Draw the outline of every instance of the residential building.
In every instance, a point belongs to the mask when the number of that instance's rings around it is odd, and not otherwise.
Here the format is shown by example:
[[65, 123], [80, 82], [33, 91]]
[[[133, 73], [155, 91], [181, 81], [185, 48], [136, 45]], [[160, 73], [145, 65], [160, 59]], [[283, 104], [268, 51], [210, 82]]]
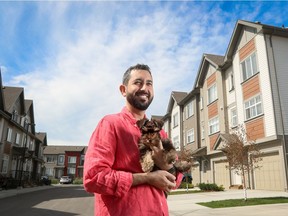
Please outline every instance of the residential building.
[[[194, 121], [184, 118], [180, 120], [179, 125], [182, 129], [183, 135], [180, 146], [191, 149], [195, 162], [192, 172], [194, 185], [201, 182], [215, 183], [228, 188], [232, 185], [242, 184], [241, 177], [227, 169], [228, 163], [226, 157], [221, 149], [231, 131], [241, 125], [245, 127], [248, 140], [253, 140], [263, 154], [259, 169], [251, 170], [247, 175], [248, 187], [252, 189], [278, 190], [287, 191], [288, 122], [287, 112], [288, 108], [288, 95], [286, 90], [288, 81], [287, 71], [288, 65], [288, 29], [286, 28], [239, 20], [236, 24], [225, 55], [203, 54], [193, 89], [185, 98], [176, 103], [177, 108], [173, 106], [162, 119], [169, 125], [165, 128], [172, 128], [167, 132], [172, 139], [173, 121], [173, 109], [182, 110], [181, 116], [185, 116], [185, 110], [191, 109], [188, 104], [195, 101]], [[171, 108], [171, 98], [167, 106]], [[193, 131], [194, 137], [195, 146], [193, 144]], [[192, 141], [192, 146], [188, 145]]]
[[42, 148], [47, 145], [46, 133], [36, 133], [35, 128], [34, 109], [32, 100], [25, 99], [24, 94], [24, 89], [19, 87], [10, 87], [2, 85], [2, 78], [0, 72], [0, 178], [6, 178], [14, 184], [21, 186], [28, 182], [37, 182], [42, 174], [42, 169], [44, 162], [42, 159]]
[[45, 175], [49, 176], [51, 178], [60, 178], [61, 176], [65, 176], [67, 175], [72, 177], [73, 178], [78, 178], [76, 177], [82, 178], [83, 176], [84, 157], [87, 149], [87, 147], [83, 146], [45, 146], [43, 154], [44, 154], [45, 168]]

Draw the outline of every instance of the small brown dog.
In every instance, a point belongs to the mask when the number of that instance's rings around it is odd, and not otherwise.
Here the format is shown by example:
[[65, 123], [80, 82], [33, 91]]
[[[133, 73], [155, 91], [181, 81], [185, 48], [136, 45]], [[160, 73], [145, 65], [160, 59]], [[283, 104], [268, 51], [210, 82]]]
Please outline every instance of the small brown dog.
[[178, 158], [176, 150], [172, 143], [170, 139], [161, 139], [160, 132], [163, 126], [163, 121], [154, 119], [149, 120], [147, 119], [143, 119], [136, 122], [141, 131], [141, 136], [138, 144], [140, 153], [140, 162], [143, 172], [149, 172], [158, 168], [154, 166], [154, 161], [152, 157], [153, 153], [152, 150], [152, 146], [157, 146], [155, 147], [161, 148], [162, 143], [164, 154], [163, 162], [164, 160], [169, 164], [173, 164], [177, 171], [183, 172], [187, 171], [191, 168], [192, 164], [191, 155], [187, 152], [182, 151], [177, 161], [177, 157]]

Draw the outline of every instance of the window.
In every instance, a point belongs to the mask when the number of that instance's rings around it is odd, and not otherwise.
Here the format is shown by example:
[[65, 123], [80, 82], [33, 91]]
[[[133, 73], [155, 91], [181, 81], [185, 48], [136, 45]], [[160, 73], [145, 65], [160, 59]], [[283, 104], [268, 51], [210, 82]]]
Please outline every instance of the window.
[[54, 176], [54, 169], [52, 168], [46, 168], [45, 173], [47, 176]]
[[229, 76], [228, 83], [229, 81], [229, 91], [230, 91], [234, 89], [234, 75], [232, 72]]
[[76, 156], [68, 156], [68, 163], [71, 164], [76, 164]]
[[191, 129], [186, 132], [187, 140], [187, 144], [194, 142], [194, 128]]
[[80, 164], [78, 165], [83, 166], [84, 165], [85, 155], [81, 155], [81, 156]]
[[177, 127], [178, 125], [178, 113], [177, 113], [173, 115], [173, 127]]
[[209, 135], [213, 134], [219, 131], [219, 121], [218, 117], [214, 117], [213, 119], [209, 120]]
[[56, 162], [56, 155], [46, 155], [46, 162], [48, 163], [52, 163]]
[[205, 139], [205, 131], [204, 126], [201, 126], [201, 136], [202, 140]]
[[231, 127], [233, 127], [237, 126], [238, 122], [237, 117], [237, 112], [236, 108], [232, 108], [234, 109], [231, 109]]
[[186, 105], [186, 119], [187, 119], [193, 115], [194, 114], [193, 103], [192, 101], [190, 102]]
[[18, 118], [19, 116], [17, 111], [15, 110], [13, 110], [12, 116], [12, 120], [16, 122], [18, 122]]
[[209, 104], [216, 100], [217, 98], [217, 93], [216, 82], [215, 84], [211, 86], [208, 90], [208, 104]]
[[20, 134], [18, 133], [16, 133], [15, 142], [15, 144], [20, 145]]
[[67, 174], [72, 174], [73, 176], [76, 172], [76, 168], [74, 167], [68, 167], [67, 170]]
[[200, 100], [200, 109], [202, 110], [204, 106], [203, 101], [203, 97], [201, 95]]
[[262, 114], [262, 104], [260, 95], [259, 95], [255, 97], [246, 102], [245, 103], [245, 108], [246, 120], [247, 120]]
[[59, 155], [58, 158], [58, 164], [64, 164], [64, 155]]
[[13, 129], [9, 128], [7, 130], [7, 139], [5, 139], [9, 142], [13, 141], [12, 140], [12, 130]]
[[8, 169], [9, 160], [9, 156], [5, 154], [3, 156], [2, 162], [1, 173], [7, 173]]
[[256, 55], [254, 52], [253, 54], [246, 58], [241, 64], [243, 80], [244, 81], [246, 80], [258, 72], [257, 64], [256, 59]]
[[180, 147], [179, 136], [175, 136], [173, 139], [173, 144], [176, 150], [180, 150]]

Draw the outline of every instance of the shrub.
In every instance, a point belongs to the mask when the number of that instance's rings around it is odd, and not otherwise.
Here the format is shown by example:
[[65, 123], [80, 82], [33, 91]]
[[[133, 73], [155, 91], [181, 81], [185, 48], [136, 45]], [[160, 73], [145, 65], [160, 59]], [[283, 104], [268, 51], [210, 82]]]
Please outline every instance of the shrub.
[[83, 179], [81, 178], [76, 178], [73, 180], [73, 184], [83, 184]]
[[[186, 189], [187, 187], [187, 183], [186, 182], [182, 182], [178, 188], [181, 189]], [[192, 183], [188, 183], [188, 188], [194, 188], [194, 185]]]
[[52, 179], [51, 180], [51, 184], [59, 184], [59, 179], [54, 179], [56, 178]]
[[219, 186], [214, 183], [201, 183], [198, 185], [201, 190], [204, 191], [224, 191], [225, 187], [224, 189], [223, 185]]

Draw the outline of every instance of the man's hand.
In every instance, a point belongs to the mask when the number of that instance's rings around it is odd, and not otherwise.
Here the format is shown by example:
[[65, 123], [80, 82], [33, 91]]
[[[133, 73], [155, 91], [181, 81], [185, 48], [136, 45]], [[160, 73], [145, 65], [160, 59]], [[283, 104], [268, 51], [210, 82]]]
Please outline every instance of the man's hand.
[[147, 183], [155, 187], [164, 191], [169, 192], [174, 188], [176, 187], [176, 177], [173, 175], [167, 172], [162, 170], [157, 170], [159, 171], [156, 171], [148, 173], [147, 178], [148, 176], [148, 181]]

